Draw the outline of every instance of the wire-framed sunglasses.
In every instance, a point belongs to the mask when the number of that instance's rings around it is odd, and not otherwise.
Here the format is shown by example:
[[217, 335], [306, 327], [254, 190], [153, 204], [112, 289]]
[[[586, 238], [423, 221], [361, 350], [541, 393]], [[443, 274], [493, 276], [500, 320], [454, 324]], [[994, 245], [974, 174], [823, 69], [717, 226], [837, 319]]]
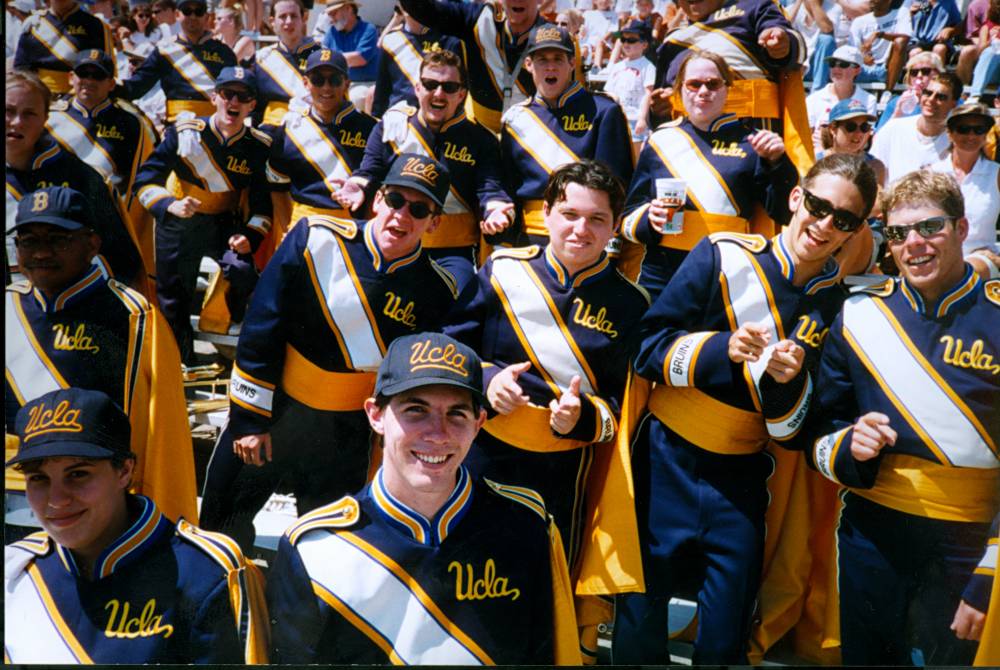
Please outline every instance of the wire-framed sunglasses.
[[914, 230], [922, 237], [926, 239], [940, 232], [950, 222], [955, 221], [954, 217], [944, 216], [938, 216], [929, 218], [907, 225], [895, 225], [885, 226], [883, 229], [885, 237], [888, 242], [896, 243], [904, 241], [908, 236], [910, 231]]

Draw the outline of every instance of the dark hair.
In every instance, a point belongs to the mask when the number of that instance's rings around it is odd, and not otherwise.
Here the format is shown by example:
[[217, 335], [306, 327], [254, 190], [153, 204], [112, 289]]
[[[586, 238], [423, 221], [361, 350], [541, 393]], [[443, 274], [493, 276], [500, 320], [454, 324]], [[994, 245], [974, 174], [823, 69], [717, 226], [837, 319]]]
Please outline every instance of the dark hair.
[[280, 2], [287, 1], [294, 2], [298, 6], [300, 11], [300, 15], [304, 17], [307, 11], [304, 4], [302, 0], [273, 0], [270, 4], [270, 9], [269, 13], [271, 18], [274, 18], [276, 14], [276, 5]]
[[153, 0], [152, 7], [155, 13], [155, 7], [159, 7], [162, 9], [166, 9], [175, 10], [177, 6], [174, 0]]
[[[377, 408], [384, 410], [389, 404], [393, 396], [389, 396], [381, 393], [374, 396], [374, 402]], [[470, 392], [471, 400], [474, 413], [478, 414], [480, 410], [484, 408], [476, 395]]]
[[964, 89], [964, 85], [961, 79], [953, 72], [940, 72], [932, 75], [931, 82], [935, 81], [943, 83], [950, 89], [950, 93], [953, 101], [958, 101], [962, 94]]
[[832, 174], [852, 183], [856, 187], [862, 198], [865, 208], [862, 216], [867, 217], [875, 203], [878, 192], [878, 184], [877, 177], [873, 169], [867, 163], [862, 155], [837, 153], [827, 155], [815, 163], [803, 179], [803, 186], [810, 189], [818, 177], [824, 174]]
[[557, 169], [551, 174], [543, 196], [544, 204], [550, 209], [556, 202], [564, 200], [567, 186], [572, 183], [578, 184], [586, 188], [607, 193], [615, 224], [619, 220], [624, 206], [625, 198], [625, 191], [621, 181], [604, 162], [588, 159], [576, 162], [567, 164]]
[[449, 50], [437, 50], [423, 53], [423, 57], [420, 69], [421, 76], [425, 68], [430, 67], [453, 67], [457, 69], [462, 87], [467, 89], [468, 83], [467, 71], [463, 61], [458, 55]]

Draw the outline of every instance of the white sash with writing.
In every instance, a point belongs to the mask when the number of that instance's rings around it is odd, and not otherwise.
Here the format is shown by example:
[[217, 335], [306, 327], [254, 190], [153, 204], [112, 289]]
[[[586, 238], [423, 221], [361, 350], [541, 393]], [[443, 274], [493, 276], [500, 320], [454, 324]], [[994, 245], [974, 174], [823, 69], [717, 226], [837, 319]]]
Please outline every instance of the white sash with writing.
[[844, 305], [843, 320], [846, 338], [870, 373], [887, 393], [891, 402], [932, 451], [945, 457], [946, 465], [974, 468], [998, 468], [1000, 463], [987, 440], [989, 435], [974, 424], [971, 411], [904, 333], [900, 332], [886, 313], [887, 307], [878, 299], [863, 295], [851, 297]]
[[68, 386], [58, 373], [49, 367], [43, 358], [44, 354], [38, 350], [34, 335], [26, 331], [30, 326], [22, 320], [20, 307], [16, 303], [18, 294], [8, 290], [5, 294], [5, 368], [8, 381], [21, 402], [27, 402], [48, 393]]
[[[405, 137], [401, 142], [394, 142], [398, 153], [416, 153], [438, 160], [412, 123], [408, 122]], [[452, 185], [446, 198], [443, 210], [444, 214], [463, 214], [470, 213], [469, 209], [457, 198], [454, 185]]]
[[[402, 30], [395, 30], [385, 35], [382, 42], [383, 46], [393, 58], [400, 70], [414, 87], [419, 80], [419, 74], [422, 61], [422, 56], [406, 36]], [[484, 15], [490, 12], [483, 12]]]
[[688, 195], [698, 209], [706, 213], [739, 216], [739, 211], [728, 188], [721, 179], [718, 173], [684, 130], [676, 127], [659, 129], [651, 136], [649, 142], [672, 174], [685, 178]]
[[306, 248], [316, 272], [314, 279], [318, 284], [327, 307], [329, 320], [337, 330], [350, 366], [357, 371], [375, 371], [382, 360], [384, 351], [375, 321], [366, 298], [351, 269], [344, 249], [337, 234], [320, 226], [312, 226]]
[[505, 298], [504, 305], [515, 331], [521, 334], [520, 340], [541, 373], [548, 378], [563, 391], [567, 390], [573, 377], [578, 375], [581, 380], [580, 393], [595, 394], [596, 381], [585, 360], [577, 355], [579, 351], [562, 317], [552, 308], [539, 280], [527, 263], [516, 259], [498, 258], [493, 263], [492, 283]]
[[289, 98], [296, 98], [301, 99], [307, 96], [308, 92], [302, 79], [302, 74], [293, 63], [292, 64], [276, 45], [267, 51], [263, 58], [257, 60], [257, 65], [267, 73], [275, 83], [279, 85]]
[[670, 33], [667, 42], [689, 48], [694, 48], [698, 51], [710, 51], [721, 55], [741, 78], [748, 79], [762, 79], [766, 77], [761, 64], [736, 38], [723, 30], [712, 28], [699, 22], [687, 26]]
[[215, 79], [200, 61], [183, 45], [177, 42], [160, 43], [160, 53], [170, 61], [173, 66], [189, 83], [192, 87], [208, 99], [215, 86]]
[[361, 620], [391, 646], [391, 655], [402, 664], [439, 665], [482, 665], [490, 660], [482, 658], [469, 649], [469, 642], [458, 638], [466, 636], [441, 613], [420, 586], [397, 566], [388, 566], [360, 546], [335, 533], [312, 533], [298, 542], [296, 546], [310, 578], [327, 594], [325, 599], [349, 621]]
[[302, 155], [313, 167], [322, 178], [328, 189], [335, 193], [351, 174], [351, 170], [334, 141], [329, 138], [318, 124], [306, 113], [298, 123], [285, 123], [286, 134], [296, 146]]
[[[517, 78], [522, 68], [524, 58], [523, 54], [513, 70], [508, 70], [506, 60], [501, 47], [497, 32], [497, 28], [492, 7], [488, 6], [480, 14], [474, 29], [474, 34], [488, 72], [501, 98], [503, 104], [501, 112], [505, 112], [512, 106], [525, 100], [527, 95]], [[510, 91], [510, 98], [505, 94]]]
[[8, 266], [15, 269], [18, 265], [16, 252], [16, 248], [13, 235], [7, 235], [14, 227], [16, 223], [17, 208], [21, 196], [11, 184], [7, 182], [6, 187], [5, 209], [6, 213], [5, 238], [5, 245], [6, 249]]
[[505, 117], [504, 122], [508, 130], [521, 147], [534, 159], [543, 170], [550, 174], [561, 166], [578, 161], [576, 154], [560, 140], [544, 122], [528, 107], [523, 105], [508, 113]]
[[39, 41], [42, 45], [56, 57], [68, 65], [73, 66], [78, 50], [77, 46], [70, 40], [55, 26], [51, 22], [47, 16], [37, 14], [38, 19], [31, 32]]
[[66, 625], [47, 591], [38, 570], [31, 563], [32, 554], [17, 547], [5, 547], [5, 629], [4, 638], [5, 654], [11, 663], [40, 664], [79, 664], [92, 662]]
[[107, 181], [116, 177], [116, 167], [112, 158], [101, 144], [75, 119], [68, 112], [53, 112], [49, 115], [47, 126], [50, 132], [56, 140], [83, 161], [96, 169]]
[[215, 193], [229, 192], [235, 190], [233, 186], [207, 150], [199, 136], [199, 141], [194, 145], [190, 153], [181, 159], [191, 168], [193, 173], [205, 183], [208, 191]]

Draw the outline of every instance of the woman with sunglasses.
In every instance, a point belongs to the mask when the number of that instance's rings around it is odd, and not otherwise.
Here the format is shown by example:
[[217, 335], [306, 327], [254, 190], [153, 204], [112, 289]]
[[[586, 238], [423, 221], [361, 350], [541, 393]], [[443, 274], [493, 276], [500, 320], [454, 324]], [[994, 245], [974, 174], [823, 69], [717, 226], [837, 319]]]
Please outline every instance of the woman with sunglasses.
[[866, 151], [871, 137], [876, 116], [868, 111], [863, 104], [851, 98], [840, 102], [831, 109], [828, 121], [822, 132], [822, 150], [817, 153], [817, 160], [826, 155], [842, 153], [862, 155], [875, 172], [880, 186], [885, 186], [886, 165]]
[[238, 3], [229, 7], [223, 7], [216, 11], [215, 18], [215, 30], [214, 37], [230, 47], [236, 56], [239, 63], [245, 67], [249, 67], [254, 58], [255, 46], [251, 38], [242, 34], [243, 26], [242, 6]]
[[748, 233], [753, 229], [750, 221], [759, 206], [781, 224], [787, 217], [786, 198], [798, 180], [798, 173], [786, 154], [781, 136], [769, 131], [751, 129], [736, 116], [722, 111], [734, 78], [727, 62], [718, 54], [706, 51], [688, 55], [678, 70], [677, 78], [686, 116], [661, 126], [652, 135], [640, 156], [629, 190], [621, 233], [629, 240], [647, 246], [639, 281], [655, 298], [691, 249], [703, 238], [715, 232]]
[[164, 35], [159, 28], [157, 22], [153, 16], [152, 10], [148, 2], [132, 6], [127, 26], [128, 34], [122, 37], [123, 46], [127, 51], [144, 56], [153, 50], [156, 44]]
[[998, 224], [1000, 213], [1000, 164], [987, 158], [983, 151], [988, 133], [994, 124], [994, 119], [983, 104], [967, 104], [955, 108], [950, 114], [947, 122], [948, 134], [951, 144], [948, 156], [939, 162], [931, 165], [932, 170], [952, 175], [960, 186], [965, 205], [965, 216], [968, 221], [969, 231], [963, 243], [963, 253], [968, 261], [985, 279], [997, 275], [1000, 271], [995, 264], [1000, 247], [997, 241]]
[[912, 56], [905, 66], [904, 84], [908, 87], [903, 93], [891, 96], [875, 128], [876, 133], [891, 119], [912, 116], [920, 113], [920, 98], [924, 87], [936, 74], [945, 72], [944, 66], [939, 56], [932, 52], [921, 52]]

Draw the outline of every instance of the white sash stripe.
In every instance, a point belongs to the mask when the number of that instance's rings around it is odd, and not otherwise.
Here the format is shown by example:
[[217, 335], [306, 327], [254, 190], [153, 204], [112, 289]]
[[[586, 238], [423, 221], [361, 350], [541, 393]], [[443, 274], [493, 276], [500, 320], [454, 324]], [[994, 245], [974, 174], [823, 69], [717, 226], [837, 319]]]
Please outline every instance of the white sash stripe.
[[293, 123], [285, 125], [287, 135], [322, 178], [327, 187], [332, 193], [337, 191], [343, 181], [350, 177], [351, 171], [340, 152], [330, 139], [309, 115], [302, 115], [300, 123]]
[[318, 280], [331, 317], [342, 336], [353, 369], [361, 371], [372, 371], [377, 369], [382, 360], [383, 355], [374, 331], [378, 326], [370, 321], [361, 297], [353, 280], [336, 233], [320, 226], [314, 226], [310, 231], [307, 248], [313, 260]]
[[200, 138], [195, 145], [192, 152], [184, 159], [195, 174], [205, 182], [208, 191], [215, 193], [228, 192], [234, 190], [227, 178], [215, 164]]
[[314, 533], [306, 536], [296, 545], [305, 567], [311, 578], [349, 606], [355, 613], [387, 639], [400, 658], [408, 664], [482, 665], [481, 661], [447, 631], [418, 598], [393, 572], [358, 547], [333, 533]]
[[901, 403], [922, 429], [953, 466], [976, 468], [999, 468], [1000, 463], [974, 425], [914, 356], [890, 322], [875, 303], [875, 299], [860, 294], [849, 299], [843, 309], [844, 328], [856, 341], [871, 363], [870, 373], [895, 394], [894, 404]]
[[505, 122], [508, 128], [517, 141], [535, 160], [546, 172], [551, 173], [562, 166], [580, 160], [576, 155], [553, 135], [551, 130], [530, 110], [523, 106], [506, 115]]
[[[396, 145], [397, 149], [399, 153], [415, 153], [438, 160], [438, 157], [431, 154], [419, 135], [418, 131], [412, 126], [414, 124], [407, 122], [407, 133], [405, 139]], [[470, 210], [463, 205], [454, 195], [454, 184], [449, 189], [443, 209], [443, 214], [461, 214], [470, 213]]]
[[[52, 620], [43, 600], [27, 570], [23, 567], [11, 575], [5, 569], [5, 650], [12, 663], [39, 664], [70, 664], [75, 665], [80, 663]], [[5, 564], [12, 560], [22, 560], [21, 554], [30, 554], [24, 550], [14, 547], [5, 547]]]
[[685, 387], [690, 385], [689, 380], [692, 363], [694, 359], [694, 354], [706, 340], [715, 333], [709, 332], [699, 332], [683, 336], [670, 350], [670, 360], [668, 364], [669, 384], [676, 387]]
[[160, 45], [160, 51], [194, 88], [208, 99], [215, 86], [215, 79], [200, 61], [186, 48], [176, 41]]
[[51, 23], [48, 17], [39, 15], [37, 23], [31, 32], [52, 54], [69, 65], [73, 65], [78, 51], [78, 47]]
[[668, 157], [672, 164], [683, 170], [687, 191], [707, 213], [739, 216], [739, 210], [732, 201], [724, 186], [720, 183], [717, 173], [683, 130], [675, 127], [661, 129], [653, 133], [649, 141], [654, 145], [660, 156]]
[[86, 129], [82, 126], [69, 114], [65, 112], [55, 112], [50, 114], [47, 125], [49, 130], [61, 144], [69, 146], [71, 151], [83, 161], [98, 170], [105, 179], [111, 179], [116, 176], [116, 167], [113, 160], [104, 148], [90, 136]]
[[[419, 73], [422, 62], [421, 55], [400, 29], [389, 33], [383, 38], [383, 46], [392, 56], [400, 70], [414, 87], [419, 80]], [[490, 12], [482, 12], [487, 15]]]
[[[835, 459], [834, 449], [838, 441], [843, 439], [849, 428], [845, 428], [841, 430], [821, 437], [815, 441], [813, 450], [814, 462], [820, 473], [825, 477], [836, 483], [841, 483], [837, 478], [835, 474]], [[841, 448], [849, 448], [842, 444]]]
[[567, 339], [567, 334], [557, 321], [544, 297], [529, 274], [530, 270], [519, 259], [499, 258], [494, 261], [492, 278], [500, 285], [508, 300], [508, 305], [534, 354], [535, 358], [562, 391], [568, 390], [573, 376], [579, 376], [581, 380], [580, 391], [585, 394], [595, 394], [591, 380], [584, 367], [577, 358]]
[[1000, 546], [994, 543], [988, 546], [981, 561], [978, 564], [977, 568], [983, 570], [996, 570], [998, 563], [998, 552], [1000, 552]]
[[257, 63], [271, 78], [275, 83], [279, 85], [289, 98], [305, 98], [308, 94], [302, 79], [302, 74], [280, 51], [278, 47], [274, 47], [261, 59]]
[[783, 421], [766, 421], [767, 430], [771, 437], [781, 440], [789, 438], [796, 434], [801, 427], [807, 413], [813, 391], [813, 386], [810, 374], [806, 372], [806, 388], [800, 400], [790, 413], [787, 419]]
[[254, 229], [265, 235], [271, 228], [271, 221], [265, 217], [254, 215], [247, 223], [247, 227]]
[[722, 30], [714, 30], [701, 23], [696, 23], [673, 32], [669, 35], [668, 42], [685, 46], [691, 49], [695, 44], [697, 51], [710, 51], [721, 55], [733, 69], [744, 79], [762, 79], [766, 76], [750, 56], [734, 42], [736, 38], [730, 38]]
[[39, 356], [21, 322], [15, 302], [16, 298], [14, 292], [8, 291], [5, 295], [5, 368], [9, 378], [25, 401], [29, 401], [47, 393], [64, 388]]
[[[13, 229], [16, 224], [17, 209], [19, 200], [12, 191], [12, 188], [8, 183], [6, 191], [6, 218], [5, 233], [9, 233]], [[5, 243], [7, 255], [7, 260], [9, 267], [14, 268], [18, 266], [14, 236], [5, 234]]]
[[[514, 105], [523, 101], [527, 98], [512, 73], [507, 68], [505, 59], [500, 49], [496, 25], [493, 19], [493, 12], [490, 7], [480, 13], [476, 23], [475, 34], [485, 64], [492, 75], [493, 80], [498, 86], [502, 104], [501, 112], [505, 112]], [[504, 96], [504, 88], [510, 88], [512, 97], [508, 98]], [[521, 67], [514, 68], [519, 72]]]
[[273, 391], [251, 380], [239, 373], [238, 369], [234, 368], [231, 375], [230, 392], [231, 396], [247, 404], [267, 412], [271, 412], [273, 403]]

